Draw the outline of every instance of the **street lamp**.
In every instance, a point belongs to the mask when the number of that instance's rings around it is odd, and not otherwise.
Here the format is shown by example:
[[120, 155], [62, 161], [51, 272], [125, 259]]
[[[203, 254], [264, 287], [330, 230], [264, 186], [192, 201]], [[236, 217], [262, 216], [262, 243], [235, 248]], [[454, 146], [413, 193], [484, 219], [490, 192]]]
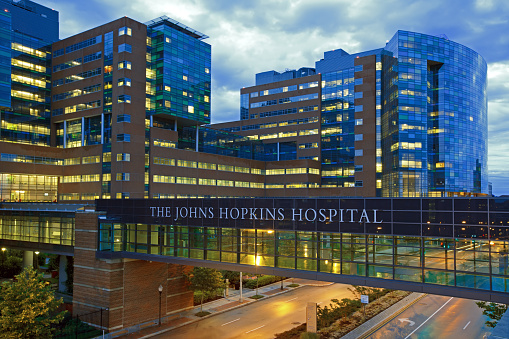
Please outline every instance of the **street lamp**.
[[158, 325], [161, 326], [161, 312], [162, 300], [162, 296], [163, 286], [161, 285], [160, 284], [158, 288], [159, 296], [159, 320]]
[[35, 253], [34, 268], [37, 269], [38, 269], [38, 258], [39, 252], [37, 251], [33, 252]]
[[1, 262], [2, 266], [3, 266], [5, 258], [5, 254], [6, 248], [1, 248], [2, 252], [2, 264]]

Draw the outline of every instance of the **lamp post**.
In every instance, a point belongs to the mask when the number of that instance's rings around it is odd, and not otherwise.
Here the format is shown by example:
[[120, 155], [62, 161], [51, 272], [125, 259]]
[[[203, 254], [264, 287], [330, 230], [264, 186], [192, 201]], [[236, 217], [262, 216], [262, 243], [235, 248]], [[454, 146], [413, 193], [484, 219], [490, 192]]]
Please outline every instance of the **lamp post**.
[[5, 254], [6, 248], [1, 248], [2, 252], [2, 263], [1, 261], [2, 266], [3, 266], [5, 258]]
[[40, 252], [36, 251], [33, 253], [35, 254], [34, 259], [35, 259], [34, 262], [34, 268], [37, 269], [38, 269], [38, 257], [39, 253]]
[[159, 320], [158, 325], [161, 326], [161, 312], [162, 300], [162, 296], [163, 286], [161, 285], [160, 284], [158, 288], [159, 296]]

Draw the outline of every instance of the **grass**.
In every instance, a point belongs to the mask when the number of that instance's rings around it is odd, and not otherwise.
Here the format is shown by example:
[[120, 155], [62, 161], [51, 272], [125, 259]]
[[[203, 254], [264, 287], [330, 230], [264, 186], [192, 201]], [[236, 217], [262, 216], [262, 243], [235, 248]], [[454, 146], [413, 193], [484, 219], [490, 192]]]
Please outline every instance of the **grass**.
[[293, 283], [286, 286], [288, 287], [292, 287], [292, 288], [300, 286], [298, 285], [300, 284]]
[[258, 299], [264, 298], [264, 296], [262, 295], [252, 295], [254, 296], [250, 296], [249, 298], [257, 300]]

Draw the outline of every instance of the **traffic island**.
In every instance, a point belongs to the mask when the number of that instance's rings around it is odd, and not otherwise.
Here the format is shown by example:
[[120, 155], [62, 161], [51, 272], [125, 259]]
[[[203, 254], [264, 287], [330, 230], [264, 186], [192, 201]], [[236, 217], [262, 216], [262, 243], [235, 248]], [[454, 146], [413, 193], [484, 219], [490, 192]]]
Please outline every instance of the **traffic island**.
[[[343, 300], [351, 300], [346, 307], [350, 307], [348, 312], [338, 312], [344, 315], [334, 320], [328, 319], [327, 323], [332, 325], [320, 328], [318, 332], [321, 339], [334, 338], [339, 338], [353, 330], [378, 314], [382, 312], [398, 302], [410, 294], [412, 292], [400, 291], [392, 291], [383, 296], [366, 305], [364, 311], [358, 304], [358, 307], [352, 307], [356, 302], [348, 298]], [[304, 323], [288, 331], [274, 335], [276, 339], [300, 339], [302, 334], [306, 332], [306, 324]], [[318, 319], [318, 324], [323, 323], [325, 319]]]

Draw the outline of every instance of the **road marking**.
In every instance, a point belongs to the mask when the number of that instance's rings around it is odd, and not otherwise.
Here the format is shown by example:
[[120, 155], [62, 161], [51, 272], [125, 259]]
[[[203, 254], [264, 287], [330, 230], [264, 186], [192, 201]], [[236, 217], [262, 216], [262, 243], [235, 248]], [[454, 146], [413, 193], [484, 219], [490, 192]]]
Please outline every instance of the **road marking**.
[[446, 301], [442, 306], [429, 317], [420, 325], [413, 331], [407, 336], [404, 338], [407, 339], [421, 327], [437, 313], [450, 302], [453, 298], [452, 296], [451, 298]]
[[299, 297], [295, 297], [295, 298], [285, 301], [285, 302], [289, 302], [298, 298]]
[[464, 331], [471, 322], [470, 320], [464, 327], [463, 329]]
[[221, 326], [224, 326], [239, 320], [241, 319], [239, 318], [237, 319], [236, 319], [232, 321], [222, 324]]
[[266, 325], [263, 325], [259, 327], [254, 329], [244, 333], [246, 333], [246, 334], [261, 328], [265, 326]]
[[410, 325], [411, 326], [415, 325], [415, 322], [410, 320], [407, 318], [401, 318], [399, 319], [398, 319], [401, 323], [406, 322], [408, 322]]

